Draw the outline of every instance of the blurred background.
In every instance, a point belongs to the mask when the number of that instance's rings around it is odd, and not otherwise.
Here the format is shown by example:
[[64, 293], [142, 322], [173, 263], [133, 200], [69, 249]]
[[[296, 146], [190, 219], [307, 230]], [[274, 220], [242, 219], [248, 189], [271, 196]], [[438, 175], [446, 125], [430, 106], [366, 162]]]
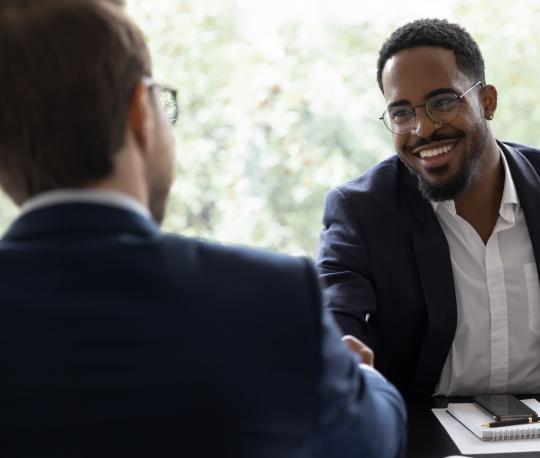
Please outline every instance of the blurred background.
[[[126, 0], [127, 9], [147, 35], [153, 56], [155, 79], [179, 89], [180, 119], [174, 130], [177, 141], [178, 171], [163, 229], [227, 243], [249, 244], [297, 255], [315, 256], [325, 192], [332, 187], [357, 176], [394, 152], [390, 135], [378, 119], [385, 106], [375, 78], [378, 49], [391, 32], [402, 23], [421, 17], [443, 17], [465, 26], [479, 44], [486, 62], [487, 80], [499, 90], [499, 107], [492, 125], [498, 138], [540, 146], [540, 99], [538, 95], [540, 67], [540, 1], [516, 0], [509, 9], [509, 1], [497, 0], [394, 1], [364, 2], [355, 0], [135, 0]], [[5, 230], [17, 211], [4, 196], [0, 200], [0, 229]]]

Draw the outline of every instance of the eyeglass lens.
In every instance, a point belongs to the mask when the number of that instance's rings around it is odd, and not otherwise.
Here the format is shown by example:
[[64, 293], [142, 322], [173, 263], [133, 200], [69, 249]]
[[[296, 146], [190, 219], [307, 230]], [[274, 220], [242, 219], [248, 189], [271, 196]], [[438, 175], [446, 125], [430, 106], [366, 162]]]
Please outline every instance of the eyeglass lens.
[[[425, 105], [425, 108], [429, 116], [434, 122], [447, 123], [454, 119], [459, 110], [460, 104], [459, 97], [452, 93], [447, 93], [434, 96], [428, 99]], [[418, 107], [414, 109], [408, 106], [405, 105], [401, 106], [396, 106], [392, 107], [386, 111], [383, 117], [383, 121], [388, 129], [395, 133], [404, 133], [410, 131], [414, 126], [416, 115], [415, 111]]]
[[386, 110], [381, 118], [388, 129], [395, 134], [401, 134], [409, 132], [414, 126], [416, 119], [416, 110], [424, 106], [428, 115], [435, 123], [447, 123], [453, 120], [458, 114], [461, 104], [461, 100], [476, 87], [483, 87], [481, 81], [478, 81], [459, 96], [452, 92], [439, 94], [429, 98], [425, 105], [419, 105], [415, 107], [411, 107], [407, 105], [393, 106]]
[[160, 98], [160, 102], [164, 109], [166, 114], [170, 122], [174, 124], [177, 120], [178, 116], [178, 108], [175, 91], [165, 88], [160, 88], [159, 94]]

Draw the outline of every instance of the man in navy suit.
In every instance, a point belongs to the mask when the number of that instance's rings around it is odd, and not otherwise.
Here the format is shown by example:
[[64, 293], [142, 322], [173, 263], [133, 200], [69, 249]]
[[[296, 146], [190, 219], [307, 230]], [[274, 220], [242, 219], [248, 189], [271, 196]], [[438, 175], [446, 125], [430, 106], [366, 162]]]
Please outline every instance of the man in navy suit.
[[376, 367], [404, 393], [415, 395], [471, 395], [481, 393], [540, 393], [540, 293], [537, 269], [540, 255], [540, 155], [538, 149], [496, 141], [490, 126], [497, 107], [497, 90], [485, 81], [483, 60], [477, 44], [461, 26], [443, 20], [423, 19], [405, 25], [396, 30], [380, 49], [377, 78], [388, 107], [381, 118], [391, 134], [397, 153], [360, 177], [330, 191], [326, 200], [318, 261], [321, 276], [327, 287], [327, 302], [344, 333], [355, 335], [372, 347], [377, 355]]
[[0, 184], [22, 211], [0, 242], [0, 424], [0, 455], [21, 457], [140, 456], [321, 457], [392, 457], [404, 454], [404, 406], [398, 391], [370, 366], [370, 350], [350, 337], [351, 348], [367, 358], [362, 365], [345, 347], [330, 314], [322, 311], [318, 279], [308, 260], [241, 248], [233, 248], [162, 233], [158, 227], [173, 178], [173, 140], [168, 122], [177, 121], [176, 92], [151, 78], [150, 58], [142, 33], [113, 2], [105, 0], [6, 0], [0, 4]]

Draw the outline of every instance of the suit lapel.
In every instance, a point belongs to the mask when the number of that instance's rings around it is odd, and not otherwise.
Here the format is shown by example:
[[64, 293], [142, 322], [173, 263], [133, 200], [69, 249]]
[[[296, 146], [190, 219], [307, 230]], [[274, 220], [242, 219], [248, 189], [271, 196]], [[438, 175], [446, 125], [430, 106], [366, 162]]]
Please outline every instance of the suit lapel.
[[455, 335], [457, 316], [456, 300], [451, 260], [447, 241], [430, 203], [422, 196], [417, 188], [416, 179], [410, 172], [402, 167], [402, 175], [404, 183], [402, 187], [402, 202], [403, 208], [408, 217], [409, 227], [421, 285], [427, 311], [427, 329], [426, 336], [421, 349], [416, 374], [416, 378], [411, 394], [426, 394], [434, 391]]

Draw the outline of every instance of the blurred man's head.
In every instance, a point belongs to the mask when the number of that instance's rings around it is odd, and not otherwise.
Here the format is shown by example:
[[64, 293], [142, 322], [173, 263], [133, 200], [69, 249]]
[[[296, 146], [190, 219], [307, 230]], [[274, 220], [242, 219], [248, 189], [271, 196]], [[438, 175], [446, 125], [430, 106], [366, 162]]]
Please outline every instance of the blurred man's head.
[[0, 184], [17, 205], [40, 192], [64, 188], [106, 187], [112, 182], [112, 187], [125, 188], [145, 203], [158, 221], [162, 219], [164, 206], [172, 179], [172, 138], [165, 115], [159, 104], [159, 86], [148, 82], [151, 71], [150, 56], [142, 32], [125, 15], [118, 0], [1, 0], [0, 5], [0, 82]]

